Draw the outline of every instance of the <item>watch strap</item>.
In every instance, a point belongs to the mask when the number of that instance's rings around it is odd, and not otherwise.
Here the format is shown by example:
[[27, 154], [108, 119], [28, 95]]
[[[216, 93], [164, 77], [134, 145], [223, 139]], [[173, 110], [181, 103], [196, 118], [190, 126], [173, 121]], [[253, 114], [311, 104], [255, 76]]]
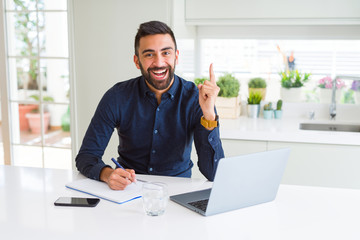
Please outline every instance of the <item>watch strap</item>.
[[218, 115], [216, 115], [215, 120], [208, 120], [204, 118], [204, 116], [201, 117], [201, 122], [200, 120], [201, 125], [205, 127], [206, 128], [214, 128], [218, 126]]

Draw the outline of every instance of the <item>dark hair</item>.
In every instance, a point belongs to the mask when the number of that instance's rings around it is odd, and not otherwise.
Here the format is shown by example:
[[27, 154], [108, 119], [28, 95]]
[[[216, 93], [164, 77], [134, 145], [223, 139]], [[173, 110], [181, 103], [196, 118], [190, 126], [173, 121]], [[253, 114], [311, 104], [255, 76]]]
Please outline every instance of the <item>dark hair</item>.
[[148, 22], [142, 23], [139, 27], [139, 28], [135, 37], [135, 56], [139, 56], [138, 50], [139, 46], [139, 43], [141, 38], [149, 35], [162, 34], [169, 34], [173, 40], [173, 41], [175, 45], [175, 51], [177, 50], [177, 46], [174, 34], [170, 27], [168, 27], [165, 23], [158, 21], [150, 21]]

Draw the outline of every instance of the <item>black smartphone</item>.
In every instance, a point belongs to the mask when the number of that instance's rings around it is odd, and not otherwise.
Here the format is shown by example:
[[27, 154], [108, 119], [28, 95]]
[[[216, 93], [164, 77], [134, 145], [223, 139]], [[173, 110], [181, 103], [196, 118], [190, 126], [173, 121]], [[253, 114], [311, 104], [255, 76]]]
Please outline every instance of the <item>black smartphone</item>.
[[94, 207], [99, 203], [100, 199], [96, 198], [88, 198], [70, 197], [59, 197], [54, 203], [55, 206], [67, 206], [86, 207]]

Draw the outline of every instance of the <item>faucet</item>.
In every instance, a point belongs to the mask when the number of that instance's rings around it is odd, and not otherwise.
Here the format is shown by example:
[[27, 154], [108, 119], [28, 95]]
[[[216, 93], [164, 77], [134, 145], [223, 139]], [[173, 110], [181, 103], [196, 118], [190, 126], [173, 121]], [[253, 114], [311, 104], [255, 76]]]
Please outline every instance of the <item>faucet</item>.
[[337, 77], [335, 77], [332, 82], [332, 93], [331, 102], [329, 110], [330, 114], [330, 120], [335, 120], [336, 114], [336, 81]]
[[339, 79], [345, 79], [356, 80], [360, 80], [360, 76], [350, 76], [344, 75], [346, 76], [337, 76], [333, 79], [332, 84], [332, 95], [330, 107], [329, 109], [330, 117], [331, 120], [335, 120], [336, 114], [336, 88], [337, 90], [336, 84], [336, 80]]

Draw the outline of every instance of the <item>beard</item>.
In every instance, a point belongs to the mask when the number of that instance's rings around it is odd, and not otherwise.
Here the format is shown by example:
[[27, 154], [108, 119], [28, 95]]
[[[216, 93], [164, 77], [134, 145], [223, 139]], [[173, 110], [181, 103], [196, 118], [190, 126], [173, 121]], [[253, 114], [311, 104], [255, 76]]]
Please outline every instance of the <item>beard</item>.
[[[167, 89], [170, 85], [171, 82], [174, 77], [175, 67], [175, 59], [174, 64], [174, 68], [171, 67], [173, 66], [168, 65], [165, 67], [160, 67], [148, 68], [147, 71], [144, 69], [140, 61], [139, 62], [140, 69], [142, 74], [146, 81], [148, 83], [153, 87], [158, 90], [162, 90]], [[161, 80], [156, 79], [153, 77], [151, 72], [158, 71], [162, 71], [165, 70], [165, 76], [167, 73], [167, 77], [165, 79]]]

